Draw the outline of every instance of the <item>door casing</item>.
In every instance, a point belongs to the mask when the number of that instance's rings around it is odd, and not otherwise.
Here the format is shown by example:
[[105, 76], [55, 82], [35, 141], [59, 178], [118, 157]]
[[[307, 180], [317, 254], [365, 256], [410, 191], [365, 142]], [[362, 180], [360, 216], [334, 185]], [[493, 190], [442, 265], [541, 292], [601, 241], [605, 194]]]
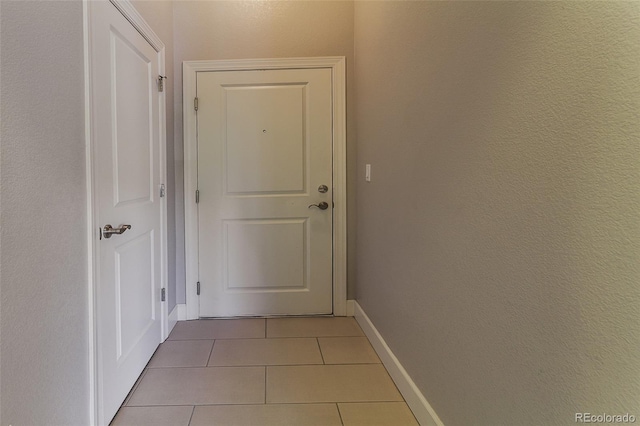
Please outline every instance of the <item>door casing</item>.
[[[100, 160], [95, 156], [95, 146], [96, 140], [93, 123], [96, 118], [93, 109], [91, 66], [92, 55], [101, 53], [91, 51], [91, 27], [90, 20], [92, 8], [92, 0], [83, 0], [84, 46], [85, 115], [86, 178], [87, 212], [88, 284], [89, 330], [89, 421], [92, 426], [100, 424], [101, 401], [98, 393], [100, 372], [98, 370], [98, 338], [97, 317], [98, 249], [99, 237], [98, 230], [101, 225], [97, 220], [95, 163]], [[149, 43], [158, 54], [161, 75], [165, 75], [165, 48], [164, 44], [142, 17], [129, 0], [109, 0], [132, 25]], [[159, 98], [160, 156], [159, 162], [161, 181], [166, 183], [166, 92], [160, 92]], [[161, 250], [161, 287], [166, 289], [168, 284], [167, 251], [167, 199], [165, 195], [161, 203], [161, 234], [160, 238]], [[169, 327], [167, 303], [165, 300], [161, 305], [161, 340], [165, 340], [170, 331]]]
[[328, 68], [332, 70], [333, 128], [333, 194], [334, 198], [333, 221], [333, 316], [347, 316], [347, 238], [346, 173], [346, 102], [345, 57], [312, 57], [310, 58], [291, 58], [191, 61], [183, 62], [184, 170], [186, 291], [187, 319], [199, 319], [199, 306], [197, 293], [198, 271], [198, 214], [195, 195], [197, 187], [197, 126], [194, 102], [197, 93], [196, 80], [197, 72], [218, 71], [266, 70], [317, 68]]

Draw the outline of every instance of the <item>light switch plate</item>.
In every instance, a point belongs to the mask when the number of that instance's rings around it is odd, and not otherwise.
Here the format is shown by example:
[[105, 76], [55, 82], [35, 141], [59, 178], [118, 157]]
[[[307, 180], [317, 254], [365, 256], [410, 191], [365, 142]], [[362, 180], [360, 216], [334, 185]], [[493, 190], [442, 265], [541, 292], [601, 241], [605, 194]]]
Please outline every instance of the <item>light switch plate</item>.
[[366, 164], [365, 169], [365, 180], [366, 182], [370, 182], [371, 180], [371, 166], [370, 164]]

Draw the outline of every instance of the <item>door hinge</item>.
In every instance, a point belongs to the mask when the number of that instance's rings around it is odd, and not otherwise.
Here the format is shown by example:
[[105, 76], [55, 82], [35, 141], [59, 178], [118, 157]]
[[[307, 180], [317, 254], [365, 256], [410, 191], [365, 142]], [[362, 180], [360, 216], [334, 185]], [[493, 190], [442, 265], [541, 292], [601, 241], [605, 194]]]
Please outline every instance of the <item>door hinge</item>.
[[163, 288], [161, 290], [161, 301], [166, 301], [166, 290], [167, 289]]
[[159, 197], [161, 198], [165, 197], [166, 193], [166, 191], [165, 184], [161, 184], [160, 187], [159, 193]]
[[200, 282], [197, 282], [197, 295], [200, 295]]
[[196, 96], [194, 99], [194, 107], [195, 111], [198, 111], [198, 99]]
[[158, 90], [159, 92], [163, 92], [164, 90], [164, 80], [168, 77], [159, 75], [158, 78]]
[[200, 197], [199, 190], [196, 190], [195, 195], [196, 204], [197, 203], [199, 203]]

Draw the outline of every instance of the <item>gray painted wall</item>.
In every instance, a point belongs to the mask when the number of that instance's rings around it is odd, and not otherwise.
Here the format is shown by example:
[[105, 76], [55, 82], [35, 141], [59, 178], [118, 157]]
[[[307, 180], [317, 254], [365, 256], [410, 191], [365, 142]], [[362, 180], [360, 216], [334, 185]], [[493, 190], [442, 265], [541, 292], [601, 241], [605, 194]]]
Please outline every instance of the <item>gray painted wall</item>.
[[[182, 62], [188, 60], [331, 56], [346, 56], [347, 65], [347, 140], [349, 253], [348, 268], [349, 298], [354, 298], [355, 266], [355, 179], [356, 164], [354, 86], [353, 2], [339, 1], [276, 1], [180, 1], [174, 3], [174, 75], [182, 76]], [[183, 180], [184, 175], [181, 76], [175, 86], [175, 139], [177, 194], [177, 251], [184, 254], [184, 211]], [[178, 262], [178, 303], [185, 303], [184, 263]]]
[[[575, 411], [640, 414], [640, 189], [640, 25], [640, 3], [615, 2], [355, 2], [355, 22], [358, 145], [357, 220], [357, 299], [446, 425], [573, 425]], [[372, 183], [364, 183], [364, 164], [372, 164]]]
[[78, 1], [16, 2], [3, 0], [0, 4], [1, 117], [0, 180], [1, 205], [0, 258], [1, 281], [0, 290], [0, 425], [87, 425], [89, 416], [88, 318], [84, 112], [83, 29], [82, 3]]

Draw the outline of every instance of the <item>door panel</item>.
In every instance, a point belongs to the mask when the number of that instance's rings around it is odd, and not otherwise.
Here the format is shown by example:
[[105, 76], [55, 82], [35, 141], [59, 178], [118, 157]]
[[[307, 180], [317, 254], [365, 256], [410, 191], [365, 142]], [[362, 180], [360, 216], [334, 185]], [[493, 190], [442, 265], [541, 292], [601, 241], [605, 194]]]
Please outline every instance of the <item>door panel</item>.
[[[204, 317], [227, 316], [332, 314], [332, 209], [322, 210], [308, 206], [324, 201], [332, 205], [332, 109], [330, 69], [289, 70], [200, 72], [197, 77], [199, 108], [197, 114], [198, 123], [199, 255], [199, 275], [201, 284], [200, 315]], [[318, 192], [319, 185], [328, 185], [328, 193]]]
[[90, 2], [92, 121], [96, 220], [101, 228], [108, 224], [117, 227], [126, 224], [132, 226], [122, 234], [96, 241], [96, 327], [97, 337], [99, 422], [108, 425], [161, 341], [160, 295], [161, 281], [161, 200], [154, 195], [160, 183], [160, 100], [155, 82], [160, 66], [158, 53], [109, 1]]
[[229, 290], [243, 290], [254, 291], [306, 289], [308, 282], [306, 261], [309, 253], [307, 234], [307, 218], [299, 219], [224, 221], [225, 260], [224, 267], [225, 287]]
[[153, 57], [148, 57], [116, 30], [111, 30], [111, 67], [112, 109], [114, 136], [113, 140], [114, 160], [114, 173], [116, 177], [116, 203], [139, 201], [152, 201], [153, 149], [153, 119], [150, 102], [153, 102], [151, 82], [153, 82]]
[[153, 253], [155, 244], [153, 230], [151, 230], [122, 245], [115, 247], [115, 276], [117, 337], [117, 360], [120, 364], [143, 338], [149, 328], [154, 326], [157, 315], [153, 301], [155, 294], [155, 273]]
[[[304, 103], [304, 85], [288, 85], [286, 86], [259, 86], [225, 87], [226, 109], [226, 152], [227, 156], [225, 164], [227, 194], [246, 194], [303, 192], [305, 185], [305, 155], [304, 114], [306, 109]], [[254, 121], [248, 127], [246, 118], [251, 116]]]

